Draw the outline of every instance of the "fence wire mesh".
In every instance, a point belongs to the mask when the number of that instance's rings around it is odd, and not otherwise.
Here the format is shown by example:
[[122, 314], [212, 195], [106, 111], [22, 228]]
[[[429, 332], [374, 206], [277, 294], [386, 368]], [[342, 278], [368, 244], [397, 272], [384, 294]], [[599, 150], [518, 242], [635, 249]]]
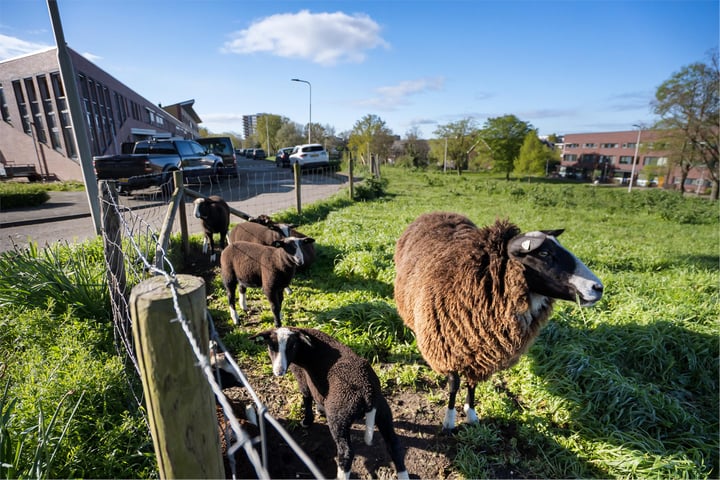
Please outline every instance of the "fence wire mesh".
[[[133, 287], [152, 275], [163, 275], [175, 300], [177, 293], [174, 280], [176, 272], [160, 242], [160, 232], [168, 216], [168, 188], [155, 187], [118, 197], [113, 183], [101, 182], [100, 196], [103, 215], [103, 238], [115, 336], [118, 352], [126, 361], [127, 368], [139, 376], [140, 370], [133, 344], [129, 297]], [[254, 404], [253, 408], [258, 419], [259, 435], [255, 436], [243, 428], [223, 390], [217, 371], [213, 372], [210, 359], [187, 326], [184, 314], [175, 301], [177, 319], [210, 386], [224, 417], [221, 435], [226, 446], [226, 459], [232, 478], [237, 476], [236, 453], [242, 449], [259, 478], [268, 478], [267, 463], [267, 439], [266, 423], [273, 427], [317, 479], [323, 476], [306, 454], [270, 413], [224, 345], [209, 317], [210, 337], [219, 348], [211, 353], [224, 355], [235, 379], [242, 385]], [[292, 173], [279, 168], [272, 171], [246, 171], [238, 170], [238, 174], [225, 178], [195, 178], [185, 182], [188, 187], [206, 196], [219, 195], [232, 207], [249, 215], [271, 214], [294, 206], [297, 198]], [[348, 178], [340, 174], [310, 171], [301, 176], [303, 203], [311, 203], [334, 194], [347, 184]], [[203, 231], [200, 220], [192, 217], [192, 208], [186, 208], [188, 229], [191, 234]], [[142, 405], [142, 391], [132, 391], [139, 405]], [[179, 232], [178, 222], [173, 222], [172, 233]], [[179, 200], [190, 204], [193, 198], [183, 198]], [[260, 446], [261, 455], [257, 453], [256, 446]], [[156, 262], [159, 254], [162, 258], [162, 262]]]

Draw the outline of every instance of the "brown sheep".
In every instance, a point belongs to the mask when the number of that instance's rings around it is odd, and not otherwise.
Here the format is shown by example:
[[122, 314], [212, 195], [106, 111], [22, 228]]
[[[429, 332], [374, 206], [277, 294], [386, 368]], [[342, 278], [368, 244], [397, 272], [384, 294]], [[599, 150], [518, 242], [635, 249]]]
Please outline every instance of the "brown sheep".
[[493, 373], [513, 366], [533, 342], [550, 315], [555, 299], [579, 301], [582, 306], [590, 306], [600, 300], [603, 290], [602, 282], [579, 260], [559, 244], [556, 238], [563, 230], [521, 233], [518, 227], [505, 220], [480, 229], [464, 216], [452, 213], [438, 212], [421, 215], [408, 226], [397, 242], [395, 255], [396, 275], [394, 295], [398, 310], [406, 325], [415, 332], [418, 348], [432, 369], [448, 376], [449, 401], [443, 424], [444, 430], [452, 430], [455, 424], [455, 399], [459, 386], [461, 374], [465, 376], [468, 388], [465, 410], [469, 424], [477, 421], [474, 405], [474, 394], [477, 383], [488, 379]]

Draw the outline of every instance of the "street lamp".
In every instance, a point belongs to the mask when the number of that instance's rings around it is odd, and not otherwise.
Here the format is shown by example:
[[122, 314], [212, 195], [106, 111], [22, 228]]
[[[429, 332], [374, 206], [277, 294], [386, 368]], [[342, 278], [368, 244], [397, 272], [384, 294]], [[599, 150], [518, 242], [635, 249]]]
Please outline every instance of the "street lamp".
[[312, 114], [312, 87], [310, 82], [308, 81], [296, 78], [294, 78], [290, 81], [305, 83], [309, 86], [309, 112], [308, 135], [308, 143], [311, 143], [311, 136]]
[[638, 133], [637, 140], [635, 148], [635, 153], [633, 159], [633, 164], [632, 164], [630, 180], [629, 182], [628, 193], [630, 193], [632, 189], [633, 180], [635, 172], [635, 167], [638, 160], [638, 156], [640, 140], [641, 133], [642, 129], [642, 125], [635, 124], [632, 126], [638, 128]]

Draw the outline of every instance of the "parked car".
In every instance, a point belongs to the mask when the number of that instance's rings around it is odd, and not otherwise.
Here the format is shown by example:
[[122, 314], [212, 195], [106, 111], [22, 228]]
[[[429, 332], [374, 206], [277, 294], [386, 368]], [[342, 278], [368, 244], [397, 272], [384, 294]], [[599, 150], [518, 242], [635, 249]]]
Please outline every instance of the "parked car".
[[220, 156], [223, 160], [224, 167], [234, 167], [236, 164], [236, 158], [234, 146], [230, 137], [205, 137], [196, 139], [196, 141], [205, 147], [208, 151], [210, 153]]
[[276, 159], [275, 159], [277, 167], [290, 167], [290, 155], [294, 149], [294, 147], [286, 147], [278, 150], [276, 154]]
[[316, 167], [329, 167], [329, 156], [323, 145], [319, 144], [304, 144], [296, 146], [290, 156], [290, 161], [291, 165], [298, 164], [301, 168]]
[[253, 150], [253, 154], [252, 158], [255, 160], [265, 160], [267, 155], [266, 154], [265, 150], [261, 148], [258, 148]]
[[253, 159], [253, 157], [254, 149], [250, 148], [248, 148], [244, 150], [244, 156], [248, 159]]

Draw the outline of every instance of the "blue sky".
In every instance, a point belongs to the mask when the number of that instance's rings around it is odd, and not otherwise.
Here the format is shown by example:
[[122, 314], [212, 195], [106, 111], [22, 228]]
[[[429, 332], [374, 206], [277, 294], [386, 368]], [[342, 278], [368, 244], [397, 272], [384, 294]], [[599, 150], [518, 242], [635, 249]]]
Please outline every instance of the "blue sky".
[[[653, 122], [650, 103], [658, 86], [687, 64], [707, 60], [708, 51], [719, 46], [720, 1], [714, 0], [557, 1], [425, 0], [326, 1], [134, 0], [57, 0], [67, 44], [153, 103], [170, 104], [192, 99], [205, 127], [216, 133], [227, 131], [242, 132], [242, 115], [260, 113], [280, 114], [302, 125], [309, 121], [309, 86], [289, 80], [296, 77], [312, 83], [312, 122], [332, 126], [337, 133], [347, 131], [366, 114], [378, 115], [394, 133], [403, 136], [413, 127], [428, 139], [438, 126], [470, 117], [480, 126], [489, 118], [512, 114], [532, 124], [543, 135], [633, 129], [632, 124]], [[54, 45], [54, 37], [45, 0], [0, 0], [0, 61]]]

